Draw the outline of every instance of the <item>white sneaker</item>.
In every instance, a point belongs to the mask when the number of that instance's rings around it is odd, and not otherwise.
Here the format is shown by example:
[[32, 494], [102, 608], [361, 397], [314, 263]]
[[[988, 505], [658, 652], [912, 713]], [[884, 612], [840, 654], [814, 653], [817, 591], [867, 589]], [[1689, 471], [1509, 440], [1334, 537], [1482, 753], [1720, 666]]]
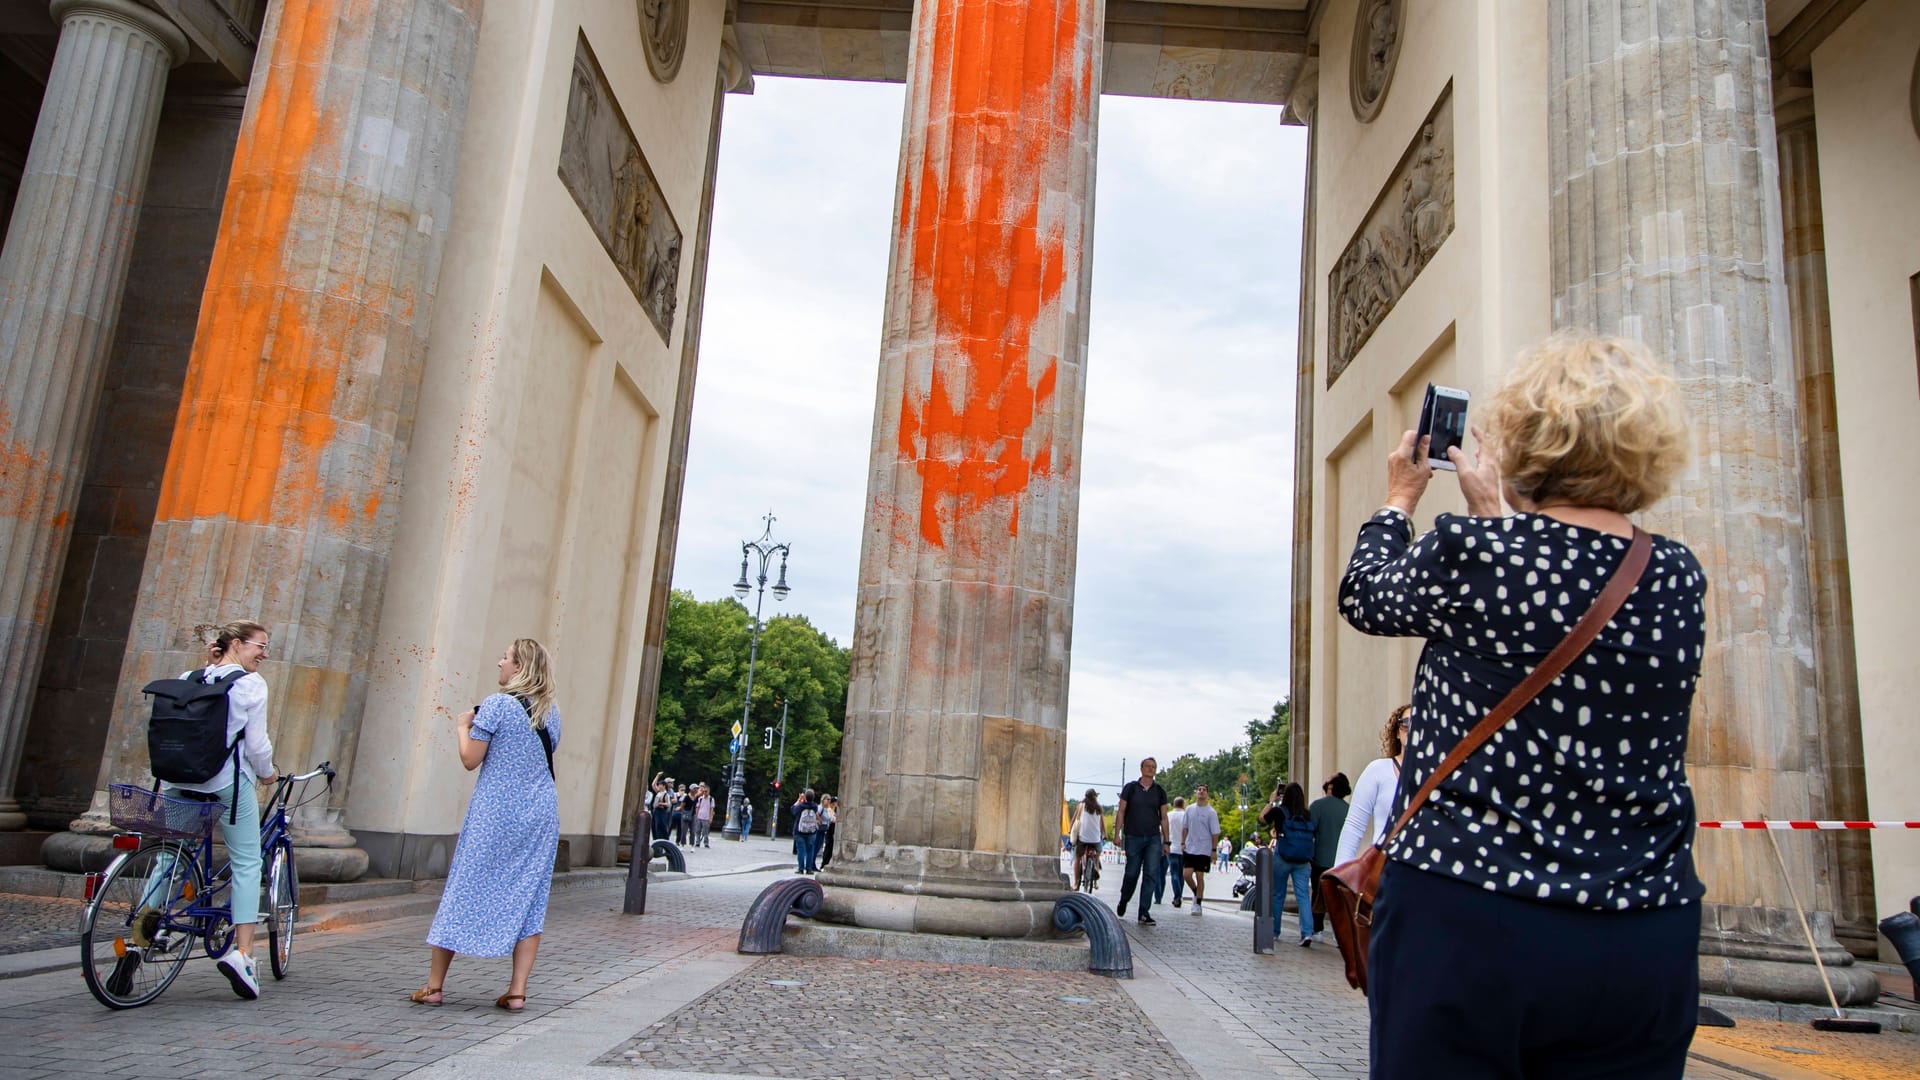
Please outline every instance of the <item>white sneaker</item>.
[[252, 958], [237, 947], [231, 947], [216, 962], [219, 968], [225, 974], [237, 996], [246, 1000], [256, 1000], [261, 993]]
[[1192, 905], [1189, 913], [1193, 916], [1200, 916], [1202, 912], [1201, 904], [1197, 902]]

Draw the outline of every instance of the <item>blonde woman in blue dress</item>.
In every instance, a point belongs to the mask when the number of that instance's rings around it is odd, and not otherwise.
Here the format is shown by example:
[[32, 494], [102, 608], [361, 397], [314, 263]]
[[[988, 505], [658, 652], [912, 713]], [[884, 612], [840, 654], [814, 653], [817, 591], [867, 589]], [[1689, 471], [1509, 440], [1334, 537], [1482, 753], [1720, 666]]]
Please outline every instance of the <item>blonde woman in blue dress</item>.
[[525, 1008], [527, 981], [539, 949], [558, 840], [557, 792], [551, 769], [551, 754], [562, 734], [548, 653], [538, 641], [522, 637], [509, 646], [497, 662], [499, 690], [456, 721], [460, 758], [467, 770], [480, 769], [436, 916], [426, 939], [432, 950], [428, 982], [411, 996], [416, 1004], [441, 1005], [445, 978], [455, 954], [513, 958], [510, 987], [494, 1004], [510, 1012]]

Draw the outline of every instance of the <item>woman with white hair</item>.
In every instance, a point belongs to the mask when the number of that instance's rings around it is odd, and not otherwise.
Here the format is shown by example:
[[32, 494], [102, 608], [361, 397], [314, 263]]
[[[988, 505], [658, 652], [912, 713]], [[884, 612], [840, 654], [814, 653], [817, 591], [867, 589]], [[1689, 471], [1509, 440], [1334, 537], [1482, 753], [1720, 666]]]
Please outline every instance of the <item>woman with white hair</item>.
[[1389, 840], [1373, 918], [1369, 971], [1373, 1077], [1451, 1076], [1681, 1077], [1697, 1009], [1701, 886], [1692, 863], [1694, 813], [1684, 765], [1691, 704], [1703, 653], [1705, 575], [1681, 542], [1642, 533], [1627, 516], [1661, 498], [1688, 458], [1689, 436], [1676, 380], [1643, 344], [1615, 337], [1556, 337], [1529, 351], [1485, 406], [1478, 461], [1450, 449], [1469, 515], [1442, 514], [1416, 540], [1413, 514], [1433, 472], [1411, 431], [1389, 458], [1386, 504], [1363, 525], [1339, 591], [1341, 615], [1365, 634], [1425, 638], [1412, 693], [1412, 723], [1400, 791], [1413, 792], [1563, 642], [1580, 645], [1572, 630], [1623, 566], [1624, 601], [1572, 661], [1451, 770]]

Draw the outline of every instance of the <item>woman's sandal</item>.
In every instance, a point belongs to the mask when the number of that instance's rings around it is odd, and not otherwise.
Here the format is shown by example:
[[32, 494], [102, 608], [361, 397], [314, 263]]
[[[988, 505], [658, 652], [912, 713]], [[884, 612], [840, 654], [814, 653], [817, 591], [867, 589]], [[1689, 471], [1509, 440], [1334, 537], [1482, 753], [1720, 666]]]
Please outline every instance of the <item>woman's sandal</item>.
[[[503, 994], [495, 1000], [496, 1007], [506, 1011], [513, 1012], [521, 1011], [525, 1007], [526, 997], [520, 994]], [[519, 1004], [508, 1004], [511, 1002], [518, 1002]]]
[[429, 985], [415, 991], [409, 996], [412, 1003], [436, 1006], [443, 1004], [443, 988]]

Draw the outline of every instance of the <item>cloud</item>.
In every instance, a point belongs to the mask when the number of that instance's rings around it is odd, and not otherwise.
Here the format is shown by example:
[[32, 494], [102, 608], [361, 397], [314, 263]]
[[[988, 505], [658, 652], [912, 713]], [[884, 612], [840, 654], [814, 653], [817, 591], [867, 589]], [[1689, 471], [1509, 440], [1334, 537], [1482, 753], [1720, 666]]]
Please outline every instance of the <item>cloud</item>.
[[[1120, 756], [1213, 752], [1243, 738], [1245, 723], [1286, 693], [1295, 345], [1304, 132], [1280, 127], [1273, 107], [1104, 97], [1101, 112], [1067, 777], [1116, 771]], [[904, 94], [901, 86], [760, 78], [755, 95], [727, 99], [698, 384], [674, 583], [704, 598], [722, 595], [739, 574], [739, 542], [759, 536], [759, 515], [775, 511], [777, 537], [793, 543], [790, 607], [845, 644], [851, 637]]]

